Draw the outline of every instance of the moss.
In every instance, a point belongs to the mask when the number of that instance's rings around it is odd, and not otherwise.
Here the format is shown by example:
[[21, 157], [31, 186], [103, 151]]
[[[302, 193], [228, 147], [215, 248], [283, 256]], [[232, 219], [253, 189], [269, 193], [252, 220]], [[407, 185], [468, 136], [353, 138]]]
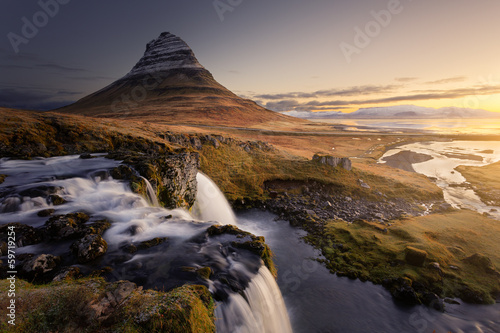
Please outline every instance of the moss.
[[[328, 221], [325, 226], [325, 230], [309, 234], [305, 240], [321, 250], [325, 257], [324, 264], [331, 271], [339, 275], [369, 280], [379, 284], [388, 279], [406, 278], [410, 281], [420, 283], [429, 291], [444, 297], [461, 297], [464, 301], [476, 303], [494, 303], [494, 294], [500, 291], [500, 226], [494, 221], [471, 211], [461, 211], [444, 214], [436, 214], [399, 221], [394, 221], [387, 234], [382, 234], [375, 229], [378, 223], [367, 222], [350, 224], [339, 221]], [[420, 259], [418, 266], [411, 265], [412, 260], [407, 261], [406, 255], [415, 252]], [[425, 262], [439, 263], [439, 266], [422, 264], [422, 257], [426, 257]]]
[[201, 278], [208, 280], [212, 274], [212, 271], [210, 267], [203, 267], [197, 270], [196, 271]]
[[5, 180], [5, 179], [7, 176], [3, 174], [0, 174], [0, 184], [2, 184]]
[[[215, 332], [214, 302], [210, 293], [205, 286], [185, 286], [166, 292], [139, 289], [134, 287], [127, 293], [116, 296], [115, 290], [125, 282], [107, 283], [101, 278], [89, 278], [77, 280], [66, 280], [45, 285], [36, 286], [21, 280], [17, 280], [16, 301], [16, 326], [9, 325], [3, 317], [0, 322], [0, 331], [8, 333], [19, 332], [33, 333], [46, 332], [145, 332]], [[5, 309], [8, 305], [9, 299], [5, 297], [0, 299], [0, 306]], [[7, 290], [9, 282], [5, 280], [0, 280], [0, 286], [1, 290]], [[120, 305], [112, 304], [118, 300], [114, 297], [119, 297]]]

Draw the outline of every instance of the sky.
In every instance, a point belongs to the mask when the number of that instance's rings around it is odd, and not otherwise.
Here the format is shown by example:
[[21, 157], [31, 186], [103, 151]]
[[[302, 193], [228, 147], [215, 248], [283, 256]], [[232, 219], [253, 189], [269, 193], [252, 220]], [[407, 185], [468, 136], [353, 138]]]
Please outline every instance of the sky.
[[45, 110], [69, 104], [109, 84], [126, 74], [141, 57], [147, 43], [165, 30], [175, 34], [187, 42], [202, 65], [210, 71], [217, 81], [240, 96], [250, 98], [274, 111], [334, 111], [351, 112], [361, 108], [412, 104], [420, 106], [438, 108], [451, 106], [500, 112], [500, 25], [498, 19], [500, 4], [498, 0], [199, 0], [98, 1], [55, 0], [2, 0], [0, 4], [0, 106]]

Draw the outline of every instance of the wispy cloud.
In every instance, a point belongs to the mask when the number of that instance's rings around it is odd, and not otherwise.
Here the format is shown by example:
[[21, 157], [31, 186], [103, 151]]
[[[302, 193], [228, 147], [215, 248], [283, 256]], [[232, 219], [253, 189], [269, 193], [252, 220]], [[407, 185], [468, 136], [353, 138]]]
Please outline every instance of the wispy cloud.
[[397, 85], [365, 85], [363, 86], [356, 86], [343, 89], [320, 90], [313, 92], [296, 92], [273, 94], [267, 94], [255, 95], [254, 98], [269, 100], [278, 100], [300, 98], [309, 98], [332, 97], [346, 97], [363, 95], [387, 93], [391, 93], [401, 86]]
[[[394, 95], [394, 96], [378, 98], [355, 99], [343, 98], [346, 97], [369, 95], [369, 91], [373, 91], [374, 96], [378, 92], [387, 92], [393, 87], [385, 86], [378, 89], [375, 86], [370, 89], [352, 88], [340, 90], [319, 91], [312, 94], [308, 93], [301, 93], [297, 92], [288, 94], [262, 95], [256, 95], [261, 99], [259, 103], [269, 109], [280, 112], [293, 110], [300, 111], [338, 110], [354, 108], [369, 105], [403, 102], [414, 102], [431, 100], [450, 99], [455, 99], [470, 96], [475, 96], [500, 94], [500, 85], [492, 85], [488, 86], [483, 86], [445, 90], [440, 89], [436, 90], [415, 90], [411, 93]], [[300, 96], [330, 96], [328, 95], [340, 97], [339, 99], [327, 100], [322, 100], [300, 101]], [[291, 96], [297, 98], [289, 98]]]
[[458, 82], [462, 82], [468, 79], [464, 76], [455, 76], [457, 77], [452, 77], [438, 80], [432, 81], [428, 81], [424, 83], [432, 85], [437, 84], [442, 84]]
[[394, 79], [395, 81], [405, 83], [415, 81], [419, 79], [416, 77], [399, 77]]

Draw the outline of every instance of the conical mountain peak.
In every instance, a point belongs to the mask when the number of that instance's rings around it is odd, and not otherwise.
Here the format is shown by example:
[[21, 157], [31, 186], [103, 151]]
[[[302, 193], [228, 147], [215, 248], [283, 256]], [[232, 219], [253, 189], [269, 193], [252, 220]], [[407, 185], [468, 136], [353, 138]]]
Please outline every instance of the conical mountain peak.
[[274, 124], [278, 122], [303, 122], [303, 120], [283, 115], [266, 109], [249, 100], [239, 97], [217, 82], [209, 71], [199, 63], [190, 47], [180, 38], [165, 31], [157, 38], [148, 43], [144, 54], [128, 74], [105, 87], [57, 111], [61, 112], [77, 114], [95, 117], [124, 118], [144, 121], [169, 123], [238, 126], [270, 122]]
[[147, 44], [145, 52], [143, 56], [126, 76], [127, 77], [146, 75], [155, 72], [164, 72], [176, 69], [204, 69], [204, 67], [199, 63], [190, 47], [180, 38], [175, 35], [168, 32], [162, 32], [158, 38], [153, 40]]

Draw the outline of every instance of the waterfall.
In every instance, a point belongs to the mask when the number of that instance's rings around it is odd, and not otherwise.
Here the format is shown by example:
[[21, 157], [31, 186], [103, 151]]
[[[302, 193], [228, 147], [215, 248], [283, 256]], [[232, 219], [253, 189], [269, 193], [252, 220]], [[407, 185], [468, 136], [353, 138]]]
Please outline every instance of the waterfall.
[[[209, 178], [201, 173], [197, 174], [198, 190], [194, 210], [201, 221], [193, 221], [193, 217], [184, 209], [169, 210], [159, 206], [151, 184], [145, 179], [149, 202], [132, 191], [126, 182], [110, 178], [107, 170], [117, 166], [120, 162], [99, 158], [85, 160], [70, 156], [26, 161], [0, 160], [0, 174], [7, 174], [6, 181], [0, 185], [0, 224], [18, 221], [38, 228], [46, 224], [48, 218], [37, 214], [48, 207], [55, 210], [54, 215], [62, 215], [83, 210], [93, 217], [105, 218], [112, 222], [111, 227], [102, 236], [108, 244], [108, 252], [96, 262], [80, 266], [85, 275], [97, 268], [108, 266], [114, 268], [107, 278], [111, 280], [129, 280], [147, 288], [163, 288], [167, 290], [189, 283], [207, 285], [218, 301], [216, 326], [219, 333], [249, 332], [292, 332], [284, 302], [277, 284], [269, 271], [258, 257], [250, 253], [234, 251], [229, 234], [219, 237], [206, 237], [206, 229], [214, 224], [236, 224], [236, 219], [229, 204], [220, 190]], [[214, 273], [209, 280], [199, 278], [197, 274], [186, 271], [186, 267], [193, 268], [210, 267]], [[158, 244], [146, 250], [140, 250], [136, 253], [124, 252], [124, 246], [138, 246], [154, 239], [159, 240]], [[50, 244], [53, 255], [68, 256], [67, 244]], [[60, 196], [65, 202], [59, 205], [53, 205], [46, 199], [53, 194]], [[47, 249], [43, 243], [28, 249], [36, 253], [41, 253]]]
[[229, 224], [236, 225], [236, 218], [231, 208], [224, 195], [213, 181], [201, 172], [199, 172], [196, 177], [198, 185], [198, 189], [196, 197], [196, 201], [193, 207], [193, 214], [201, 220], [208, 221], [215, 221], [221, 224]]
[[257, 274], [251, 281], [249, 285], [244, 292], [244, 297], [236, 293], [231, 295], [227, 301], [219, 305], [216, 309], [216, 320], [217, 331], [223, 333], [231, 333], [235, 332], [248, 333], [252, 332], [267, 333], [292, 333], [291, 325], [281, 293], [277, 284], [267, 267], [262, 266]]
[[147, 194], [149, 201], [154, 207], [158, 207], [160, 206], [155, 192], [152, 186], [148, 180], [146, 178], [142, 177], [141, 177], [144, 181], [146, 184]]

